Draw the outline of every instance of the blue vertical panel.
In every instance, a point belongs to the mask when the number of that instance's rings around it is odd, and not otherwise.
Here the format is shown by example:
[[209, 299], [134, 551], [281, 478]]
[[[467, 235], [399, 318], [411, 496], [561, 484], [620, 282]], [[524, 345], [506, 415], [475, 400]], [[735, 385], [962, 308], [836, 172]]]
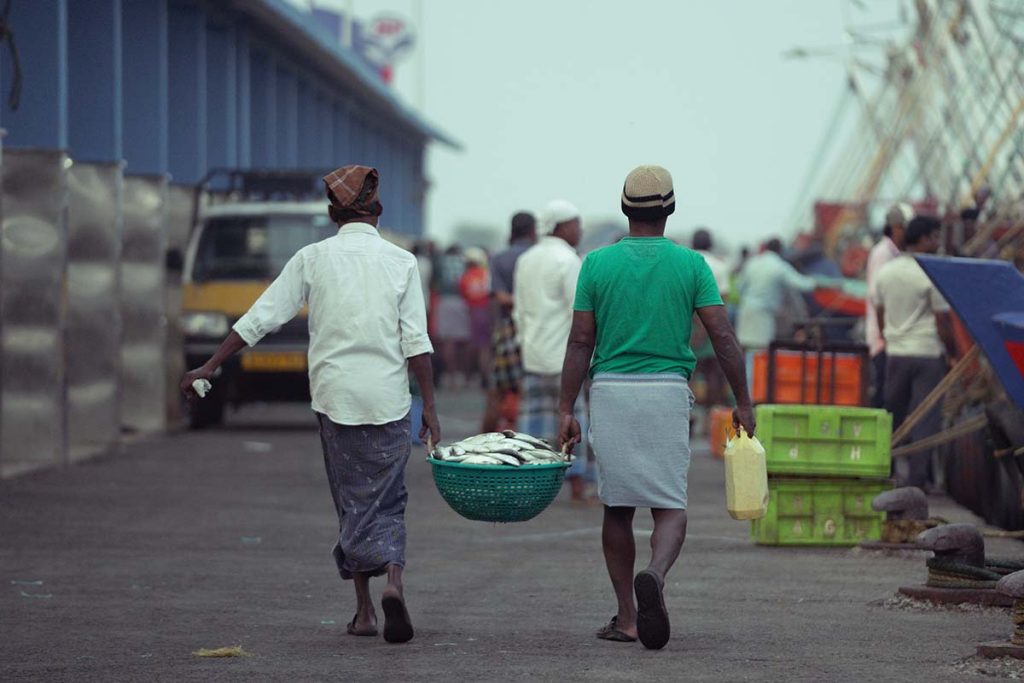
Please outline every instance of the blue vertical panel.
[[164, 174], [168, 168], [168, 14], [166, 2], [144, 2], [136, 0], [122, 1], [122, 42], [123, 146], [127, 172], [138, 174]]
[[276, 134], [277, 166], [287, 168], [294, 168], [298, 166], [298, 147], [297, 142], [298, 134], [298, 97], [297, 80], [294, 72], [285, 65], [278, 65], [276, 79]]
[[75, 114], [68, 120], [68, 141], [73, 158], [80, 160], [101, 161], [119, 160], [123, 157], [122, 143], [121, 0], [93, 0], [87, 3], [71, 2], [68, 7], [68, 107]]
[[66, 149], [68, 142], [68, 79], [67, 0], [35, 0], [14, 3], [9, 15], [10, 27], [16, 33], [23, 83], [18, 110], [10, 109], [8, 89], [13, 79], [13, 68], [8, 49], [0, 50], [0, 82], [3, 86], [0, 109], [0, 122], [9, 131], [4, 145], [16, 147], [35, 147], [53, 149]]
[[427, 183], [425, 173], [424, 153], [427, 141], [417, 138], [411, 151], [414, 182], [413, 191], [411, 200], [413, 211], [411, 218], [411, 227], [416, 235], [423, 236], [425, 229], [425, 214], [427, 199]]
[[173, 3], [169, 5], [168, 25], [169, 47], [168, 99], [169, 109], [169, 144], [168, 167], [176, 183], [196, 183], [205, 173], [207, 168], [206, 141], [207, 112], [206, 25], [205, 12], [202, 5]]
[[347, 164], [351, 148], [349, 138], [349, 115], [345, 103], [335, 103], [332, 108], [332, 115], [334, 132], [333, 133], [333, 156], [330, 165], [335, 167]]
[[274, 168], [277, 164], [276, 131], [277, 106], [276, 101], [276, 67], [272, 55], [262, 51], [250, 50], [250, 100], [251, 164], [257, 168]]
[[316, 166], [317, 148], [318, 141], [317, 139], [315, 101], [312, 84], [304, 79], [300, 79], [298, 86], [298, 142], [299, 154], [298, 163], [300, 168], [312, 168]]
[[317, 132], [318, 142], [316, 150], [316, 167], [325, 168], [331, 165], [334, 144], [333, 109], [330, 101], [325, 93], [321, 92], [316, 96]]
[[351, 107], [348, 110], [349, 146], [347, 163], [353, 164], [358, 163], [365, 163], [364, 148], [365, 150], [365, 131], [361, 118], [355, 109]]
[[206, 93], [207, 107], [207, 161], [210, 168], [224, 167], [231, 168], [237, 167], [237, 89], [235, 27], [217, 22], [209, 24], [207, 28], [207, 89]]
[[251, 143], [252, 145], [251, 117], [252, 107], [250, 43], [249, 31], [244, 27], [237, 27], [236, 32], [236, 44], [237, 52], [236, 63], [237, 85], [237, 101], [236, 105], [237, 117], [237, 162], [240, 167], [252, 167]]

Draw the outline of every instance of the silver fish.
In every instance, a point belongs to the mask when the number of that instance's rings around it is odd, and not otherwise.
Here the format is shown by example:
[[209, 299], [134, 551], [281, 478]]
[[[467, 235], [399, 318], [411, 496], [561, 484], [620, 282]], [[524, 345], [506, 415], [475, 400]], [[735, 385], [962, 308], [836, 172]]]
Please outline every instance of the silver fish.
[[489, 432], [469, 437], [458, 443], [462, 445], [479, 445], [488, 443], [494, 441], [499, 441], [505, 438], [504, 434], [496, 432]]
[[461, 461], [465, 464], [477, 464], [498, 465], [503, 463], [495, 458], [490, 456], [479, 454], [471, 454], [473, 455], [468, 455]]
[[487, 456], [498, 460], [502, 463], [506, 465], [515, 466], [520, 466], [520, 461], [516, 457], [508, 455], [501, 453], [492, 453]]
[[490, 453], [491, 449], [485, 445], [475, 444], [468, 444], [462, 441], [460, 448], [469, 454], [481, 454], [485, 455]]
[[500, 443], [511, 445], [510, 446], [518, 450], [531, 450], [537, 447], [536, 446], [527, 442], [517, 439], [509, 438]]
[[532, 445], [537, 448], [554, 451], [554, 450], [548, 442], [528, 434], [521, 433], [510, 430], [505, 430], [503, 433], [505, 437], [525, 442]]

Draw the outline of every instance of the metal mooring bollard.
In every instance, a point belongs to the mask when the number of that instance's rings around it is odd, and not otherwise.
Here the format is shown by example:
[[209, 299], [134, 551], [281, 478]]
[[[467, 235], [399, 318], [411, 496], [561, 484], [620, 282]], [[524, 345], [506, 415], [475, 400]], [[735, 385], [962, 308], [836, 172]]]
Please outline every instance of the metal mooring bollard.
[[1018, 571], [1007, 575], [998, 581], [995, 590], [1001, 594], [1012, 598], [1011, 616], [1014, 628], [1009, 641], [1002, 641], [980, 644], [977, 649], [978, 654], [989, 658], [1012, 657], [1019, 659], [1024, 659], [1024, 571]]

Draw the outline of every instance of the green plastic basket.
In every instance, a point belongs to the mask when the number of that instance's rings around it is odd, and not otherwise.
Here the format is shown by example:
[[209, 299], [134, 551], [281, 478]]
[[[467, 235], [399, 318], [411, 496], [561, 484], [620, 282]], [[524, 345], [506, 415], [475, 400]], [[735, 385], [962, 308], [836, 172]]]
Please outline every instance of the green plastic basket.
[[437, 489], [443, 498], [455, 512], [469, 520], [495, 522], [517, 522], [532, 519], [549, 506], [560, 490], [569, 463], [556, 463], [515, 467], [447, 462], [428, 457]]

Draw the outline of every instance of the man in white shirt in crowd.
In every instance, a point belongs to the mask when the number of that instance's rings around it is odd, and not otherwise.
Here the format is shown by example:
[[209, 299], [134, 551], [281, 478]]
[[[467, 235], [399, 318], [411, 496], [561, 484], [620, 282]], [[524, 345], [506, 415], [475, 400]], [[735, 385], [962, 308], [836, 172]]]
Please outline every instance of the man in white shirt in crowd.
[[[520, 341], [524, 374], [517, 429], [557, 445], [559, 433], [559, 409], [560, 377], [571, 325], [577, 279], [582, 262], [575, 250], [582, 236], [580, 216], [576, 207], [564, 200], [552, 200], [538, 216], [542, 234], [537, 243], [523, 253], [515, 264], [513, 284], [513, 314]], [[574, 502], [583, 502], [587, 461], [585, 449], [579, 449], [579, 456], [566, 474]], [[577, 419], [586, 419], [582, 395], [576, 405]]]
[[[917, 408], [943, 378], [947, 367], [943, 354], [951, 361], [958, 357], [949, 306], [913, 257], [917, 254], [933, 254], [938, 250], [940, 226], [938, 219], [918, 215], [910, 221], [905, 231], [904, 246], [906, 251], [882, 267], [878, 274], [872, 302], [876, 311], [886, 349], [886, 409], [893, 413], [893, 428], [898, 428], [905, 418]], [[928, 489], [934, 485], [931, 450], [907, 457], [907, 473], [899, 473], [900, 484]], [[937, 405], [911, 431], [912, 442], [940, 431], [941, 413]]]
[[749, 259], [739, 278], [740, 303], [738, 307], [736, 331], [739, 342], [747, 354], [747, 380], [753, 382], [753, 355], [758, 351], [766, 349], [776, 337], [778, 317], [784, 313], [783, 308], [790, 292], [809, 292], [815, 289], [817, 283], [813, 277], [801, 274], [781, 256], [782, 244], [778, 238], [771, 238], [764, 246], [763, 252]]
[[[903, 202], [891, 207], [887, 214], [882, 237], [870, 252], [866, 268], [866, 280], [869, 300], [873, 300], [876, 286], [878, 273], [884, 265], [899, 256], [903, 248], [906, 225], [913, 217], [912, 208]], [[882, 337], [876, 313], [873, 306], [867, 306], [865, 318], [865, 333], [871, 359], [873, 374], [873, 392], [872, 405], [877, 408], [884, 407], [886, 354], [884, 341]]]
[[414, 636], [402, 589], [406, 536], [404, 513], [407, 499], [404, 472], [410, 453], [410, 395], [407, 371], [411, 369], [423, 393], [423, 423], [418, 436], [440, 442], [441, 434], [435, 408], [430, 355], [433, 350], [427, 334], [424, 300], [415, 256], [382, 239], [376, 228], [382, 208], [379, 198], [379, 175], [375, 168], [347, 165], [325, 176], [330, 217], [340, 226], [337, 235], [300, 249], [248, 311], [206, 364], [185, 374], [180, 387], [191, 400], [196, 400], [193, 381], [210, 378], [226, 359], [283, 325], [307, 305], [310, 342], [308, 356], [312, 407], [318, 419], [328, 479], [339, 519], [339, 535], [332, 554], [343, 579], [353, 579], [356, 595], [356, 613], [346, 629], [350, 635], [376, 636], [377, 620], [368, 585], [370, 577], [388, 575], [381, 602], [385, 617], [383, 636], [389, 642], [406, 642]]

